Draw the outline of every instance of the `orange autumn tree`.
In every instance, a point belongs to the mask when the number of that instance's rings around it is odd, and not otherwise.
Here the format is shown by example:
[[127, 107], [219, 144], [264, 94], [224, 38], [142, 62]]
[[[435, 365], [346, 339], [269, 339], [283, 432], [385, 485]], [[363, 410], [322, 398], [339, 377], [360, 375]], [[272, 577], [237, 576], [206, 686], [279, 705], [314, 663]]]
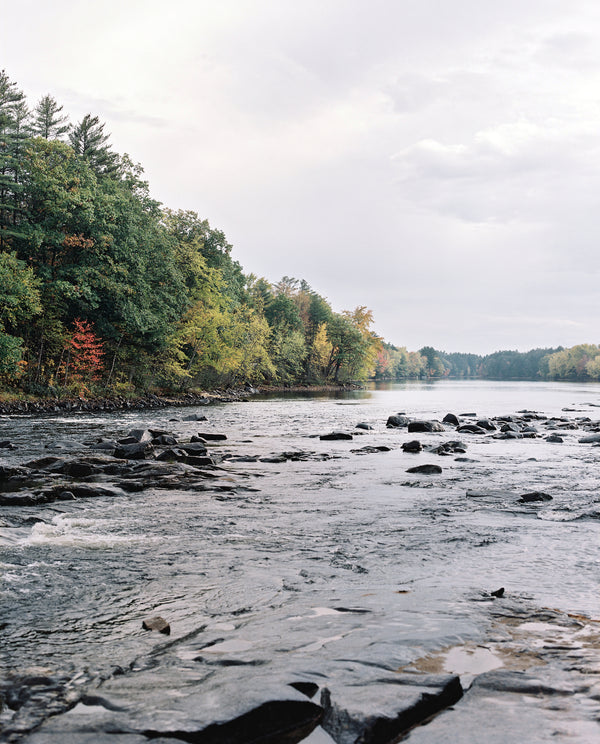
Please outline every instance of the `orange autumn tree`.
[[73, 330], [66, 347], [66, 361], [64, 365], [64, 386], [69, 381], [80, 384], [80, 391], [85, 390], [85, 384], [98, 381], [103, 371], [104, 343], [97, 335], [91, 323], [85, 320], [75, 319], [72, 324]]

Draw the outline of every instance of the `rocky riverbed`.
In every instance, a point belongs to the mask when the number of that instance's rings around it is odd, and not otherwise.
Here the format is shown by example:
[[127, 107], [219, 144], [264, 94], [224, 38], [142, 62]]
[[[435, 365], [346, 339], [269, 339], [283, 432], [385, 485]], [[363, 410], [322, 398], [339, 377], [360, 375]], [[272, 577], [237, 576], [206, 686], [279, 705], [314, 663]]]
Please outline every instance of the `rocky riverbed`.
[[0, 537], [3, 542], [3, 619], [2, 738], [12, 742], [296, 742], [441, 742], [594, 741], [600, 732], [600, 605], [598, 600], [600, 500], [597, 491], [600, 426], [594, 401], [559, 407], [550, 395], [547, 411], [520, 408], [507, 414], [493, 410], [447, 409], [420, 398], [399, 409], [394, 397], [355, 393], [344, 398], [270, 400], [177, 410], [0, 418]]

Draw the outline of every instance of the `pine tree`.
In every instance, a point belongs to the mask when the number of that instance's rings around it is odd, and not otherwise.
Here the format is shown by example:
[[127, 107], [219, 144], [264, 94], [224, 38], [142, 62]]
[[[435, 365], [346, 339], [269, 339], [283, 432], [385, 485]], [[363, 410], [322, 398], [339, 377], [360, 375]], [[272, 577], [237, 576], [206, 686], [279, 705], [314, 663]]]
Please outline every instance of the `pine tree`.
[[19, 176], [24, 149], [24, 141], [29, 134], [27, 123], [29, 113], [25, 101], [25, 96], [9, 78], [3, 69], [0, 73], [0, 250], [8, 249], [15, 237], [22, 237], [19, 229], [21, 201], [20, 199]]
[[62, 139], [65, 134], [69, 131], [68, 120], [68, 116], [61, 114], [64, 106], [59, 106], [56, 100], [48, 94], [42, 97], [36, 106], [33, 114], [32, 133], [45, 139]]
[[111, 134], [104, 134], [104, 123], [100, 123], [99, 118], [87, 113], [81, 121], [69, 132], [69, 141], [75, 152], [86, 160], [98, 175], [113, 175], [117, 169], [117, 156], [107, 144]]

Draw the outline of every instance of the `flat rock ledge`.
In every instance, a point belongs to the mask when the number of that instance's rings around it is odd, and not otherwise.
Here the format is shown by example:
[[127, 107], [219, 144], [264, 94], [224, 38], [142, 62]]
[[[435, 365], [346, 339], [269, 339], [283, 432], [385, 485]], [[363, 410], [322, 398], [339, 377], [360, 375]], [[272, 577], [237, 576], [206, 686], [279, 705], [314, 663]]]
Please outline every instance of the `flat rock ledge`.
[[[170, 699], [167, 707], [160, 698], [160, 673], [141, 672], [128, 682], [127, 675], [108, 681], [99, 687], [96, 694], [86, 694], [61, 714], [52, 716], [21, 740], [27, 744], [114, 744], [118, 741], [127, 744], [183, 741], [198, 744], [292, 744], [303, 741], [319, 726], [338, 744], [354, 743], [387, 744], [457, 702], [464, 695], [459, 678], [453, 675], [395, 674], [381, 670], [379, 675], [363, 681], [351, 676], [345, 679], [335, 675], [323, 686], [294, 678], [292, 673], [287, 684], [277, 682], [268, 674], [258, 676], [239, 667], [230, 671], [224, 689], [217, 690], [208, 676], [201, 680], [186, 693]], [[220, 699], [220, 705], [214, 706], [214, 699]]]

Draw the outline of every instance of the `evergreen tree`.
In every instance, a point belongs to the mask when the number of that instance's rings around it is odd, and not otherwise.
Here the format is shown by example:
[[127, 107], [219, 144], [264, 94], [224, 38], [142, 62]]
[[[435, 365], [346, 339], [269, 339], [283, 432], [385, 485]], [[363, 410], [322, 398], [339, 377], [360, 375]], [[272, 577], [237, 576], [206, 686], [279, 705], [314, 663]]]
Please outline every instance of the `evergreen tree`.
[[48, 94], [42, 97], [38, 103], [33, 113], [32, 132], [35, 136], [39, 136], [45, 139], [61, 139], [69, 131], [68, 120], [68, 116], [61, 114], [64, 106], [59, 106], [56, 100]]
[[86, 114], [81, 121], [69, 132], [69, 141], [75, 152], [88, 162], [94, 171], [99, 175], [114, 175], [118, 166], [118, 157], [107, 144], [111, 134], [104, 134], [104, 123], [100, 123], [99, 118], [90, 114]]
[[0, 250], [5, 250], [11, 245], [13, 238], [22, 236], [19, 229], [20, 215], [20, 199], [19, 176], [24, 148], [23, 143], [28, 134], [26, 124], [28, 113], [24, 95], [9, 78], [3, 69], [0, 73]]

